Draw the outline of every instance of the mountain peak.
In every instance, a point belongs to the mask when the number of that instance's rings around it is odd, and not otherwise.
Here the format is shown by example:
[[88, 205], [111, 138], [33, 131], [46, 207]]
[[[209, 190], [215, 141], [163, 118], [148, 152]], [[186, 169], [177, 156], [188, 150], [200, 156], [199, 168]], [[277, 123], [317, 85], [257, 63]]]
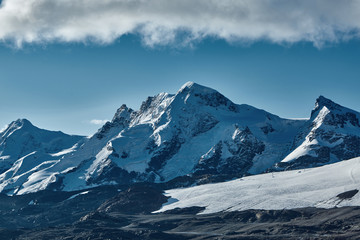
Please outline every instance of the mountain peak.
[[113, 122], [117, 119], [125, 118], [129, 118], [128, 117], [133, 111], [132, 109], [127, 107], [126, 104], [122, 104], [120, 108], [118, 109], [117, 110], [112, 120]]
[[24, 118], [20, 119], [18, 119], [15, 121], [14, 122], [19, 124], [26, 125], [32, 125], [32, 123], [28, 120]]
[[181, 92], [185, 89], [187, 88], [191, 88], [194, 84], [197, 84], [191, 81], [189, 81], [187, 82], [181, 86], [181, 89], [180, 87], [179, 92]]
[[349, 124], [355, 127], [360, 127], [360, 113], [351, 109], [347, 108], [336, 103], [322, 96], [317, 98], [314, 110], [311, 113], [311, 119], [315, 121], [315, 120], [319, 123], [324, 123], [324, 122], [328, 125], [330, 125], [342, 128], [348, 124]]
[[196, 84], [196, 83], [192, 81], [189, 81], [184, 84], [183, 85], [181, 88], [187, 87], [191, 87], [192, 85]]
[[331, 100], [321, 95], [316, 99], [315, 108], [320, 108], [324, 106], [327, 106], [325, 107], [329, 108], [339, 107], [340, 105], [337, 104]]
[[178, 93], [190, 92], [199, 93], [213, 93], [217, 92], [217, 91], [211, 88], [198, 84], [190, 81], [186, 83], [179, 89]]
[[338, 109], [343, 108], [342, 106], [323, 96], [321, 94], [316, 100], [315, 104], [315, 108], [313, 110], [311, 114], [311, 117], [317, 112], [323, 108], [324, 107], [325, 107], [330, 110], [340, 110]]
[[186, 82], [180, 89], [177, 93], [176, 96], [177, 96], [182, 99], [186, 103], [190, 99], [196, 99], [195, 102], [209, 106], [214, 107], [224, 106], [224, 107], [229, 109], [231, 111], [237, 111], [236, 106], [236, 105], [223, 95], [217, 91], [211, 88], [192, 82]]
[[12, 131], [16, 129], [23, 128], [33, 127], [32, 123], [29, 120], [25, 119], [18, 119], [10, 123], [6, 129], [3, 131], [6, 132]]

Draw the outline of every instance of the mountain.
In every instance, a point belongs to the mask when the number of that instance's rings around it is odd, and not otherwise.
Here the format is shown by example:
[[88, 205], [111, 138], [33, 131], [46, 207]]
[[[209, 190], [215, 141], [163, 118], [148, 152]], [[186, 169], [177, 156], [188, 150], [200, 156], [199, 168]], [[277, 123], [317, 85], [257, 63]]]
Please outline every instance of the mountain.
[[186, 83], [175, 95], [164, 93], [159, 94], [144, 101], [138, 111], [131, 110], [124, 105], [118, 110], [112, 121], [106, 124], [86, 143], [81, 148], [87, 152], [88, 146], [97, 145], [96, 154], [86, 155], [80, 150], [69, 159], [83, 159], [78, 166], [62, 176], [63, 190], [70, 190], [79, 189], [100, 184], [119, 183], [126, 183], [136, 181], [166, 182], [175, 178], [190, 174], [197, 175], [224, 175], [226, 180], [251, 172], [261, 172], [272, 166], [278, 159], [285, 156], [296, 133], [299, 126], [303, 125], [303, 121], [298, 121], [282, 119], [265, 111], [246, 105], [236, 105], [215, 90], [193, 83]]
[[293, 151], [280, 162], [277, 166], [287, 169], [295, 169], [307, 167], [314, 167], [349, 159], [360, 156], [360, 113], [347, 108], [335, 103], [327, 98], [321, 96], [316, 100], [315, 109], [312, 111], [310, 119], [304, 128], [295, 139]]
[[34, 152], [41, 152], [47, 154], [55, 154], [65, 149], [71, 148], [75, 144], [83, 137], [79, 136], [73, 136], [65, 134], [59, 131], [55, 132], [37, 128], [31, 124], [31, 122], [25, 119], [19, 119], [12, 122], [0, 133], [0, 158], [1, 162], [0, 169], [0, 173], [1, 173], [10, 168], [15, 161], [29, 154], [34, 154]]
[[19, 186], [17, 184], [13, 185], [13, 182], [18, 181], [14, 179], [22, 179], [42, 169], [50, 166], [56, 162], [60, 156], [72, 151], [76, 149], [77, 143], [84, 137], [78, 136], [74, 136], [65, 134], [59, 131], [50, 131], [38, 128], [34, 126], [27, 119], [19, 119], [9, 124], [0, 134], [0, 190], [6, 192], [9, 187], [16, 192]]
[[[170, 187], [224, 181], [252, 174], [322, 165], [359, 156], [359, 113], [343, 107], [323, 97], [319, 97], [309, 120], [296, 120], [284, 119], [263, 110], [245, 104], [237, 105], [216, 90], [190, 82], [182, 86], [176, 94], [161, 93], [155, 96], [147, 98], [141, 105], [139, 110], [133, 110], [124, 105], [117, 110], [112, 120], [108, 122], [89, 138], [76, 138], [65, 147], [56, 147], [52, 141], [47, 141], [47, 148], [41, 147], [41, 151], [36, 148], [39, 144], [27, 145], [28, 149], [21, 154], [17, 154], [10, 163], [8, 171], [0, 175], [0, 190], [10, 195], [35, 192], [41, 189], [51, 189], [69, 191], [84, 189], [101, 185], [126, 184], [137, 182], [152, 182], [166, 184]], [[52, 148], [63, 149], [57, 153]], [[14, 141], [23, 141], [15, 137]], [[29, 164], [20, 164], [25, 160]]]

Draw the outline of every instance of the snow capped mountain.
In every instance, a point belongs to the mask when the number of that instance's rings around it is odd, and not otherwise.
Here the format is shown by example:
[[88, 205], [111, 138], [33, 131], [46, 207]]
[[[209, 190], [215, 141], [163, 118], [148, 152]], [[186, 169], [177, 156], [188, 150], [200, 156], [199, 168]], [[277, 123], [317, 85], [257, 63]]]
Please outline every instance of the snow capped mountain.
[[198, 206], [207, 208], [201, 214], [213, 213], [223, 211], [233, 211], [255, 209], [275, 210], [311, 207], [328, 208], [346, 206], [360, 206], [359, 184], [360, 180], [360, 158], [355, 158], [350, 160], [324, 166], [317, 168], [270, 173], [246, 177], [227, 182], [214, 184], [208, 184], [187, 188], [170, 190], [166, 191], [166, 195], [170, 197], [159, 212], [179, 208]]
[[296, 138], [294, 142], [295, 147], [293, 151], [277, 165], [288, 169], [295, 168], [299, 168], [317, 166], [348, 159], [360, 156], [360, 113], [341, 106], [322, 96], [321, 96], [316, 100], [315, 109], [312, 111], [310, 120]]
[[[139, 181], [165, 182], [175, 178], [189, 174], [202, 175], [206, 174], [225, 175], [227, 179], [245, 174], [249, 171], [260, 172], [272, 166], [276, 160], [285, 156], [299, 126], [303, 125], [304, 121], [285, 120], [266, 112], [247, 105], [236, 105], [215, 90], [192, 83], [187, 83], [174, 95], [163, 93], [153, 97], [149, 97], [141, 106], [139, 111], [134, 111], [124, 106], [117, 111], [125, 114], [119, 128], [114, 122], [116, 116], [88, 141], [100, 141], [92, 138], [99, 138], [104, 147], [84, 161], [75, 169], [63, 176], [64, 189], [68, 190], [86, 187], [90, 184], [94, 185], [115, 182], [120, 183]], [[72, 158], [80, 159], [75, 152]], [[89, 143], [85, 143], [81, 148], [86, 148]]]
[[73, 136], [67, 135], [61, 132], [57, 132], [40, 129], [34, 126], [26, 119], [19, 119], [9, 124], [7, 128], [0, 133], [0, 173], [9, 168], [10, 168], [14, 161], [31, 153], [36, 152], [42, 152], [46, 154], [55, 154], [65, 149], [70, 148], [83, 137], [77, 136]]
[[[282, 169], [314, 166], [359, 156], [359, 113], [340, 106], [323, 97], [319, 98], [309, 120], [294, 120], [284, 119], [260, 109], [245, 104], [237, 105], [215, 90], [190, 82], [182, 86], [176, 94], [161, 93], [153, 97], [148, 97], [136, 112], [123, 104], [116, 112], [112, 120], [108, 122], [90, 138], [84, 138], [64, 135], [50, 135], [47, 131], [32, 127], [18, 127], [28, 124], [12, 124], [1, 134], [0, 155], [4, 168], [3, 172], [0, 176], [0, 191], [10, 194], [22, 194], [42, 189], [73, 190], [83, 189], [99, 185], [119, 183], [124, 184], [139, 181], [161, 182], [177, 181], [179, 186], [186, 186], [192, 184], [228, 180], [250, 174], [258, 174], [273, 169]], [[31, 137], [17, 137], [27, 135], [16, 133], [21, 129], [31, 129]], [[11, 149], [12, 155], [6, 153]]]
[[[0, 191], [7, 191], [13, 183], [25, 178], [35, 172], [54, 164], [58, 157], [76, 149], [76, 143], [80, 141], [83, 137], [79, 136], [73, 136], [65, 134], [61, 132], [50, 131], [38, 128], [34, 126], [26, 119], [19, 119], [9, 124], [7, 128], [0, 133]], [[15, 183], [15, 188], [14, 190], [19, 186]]]

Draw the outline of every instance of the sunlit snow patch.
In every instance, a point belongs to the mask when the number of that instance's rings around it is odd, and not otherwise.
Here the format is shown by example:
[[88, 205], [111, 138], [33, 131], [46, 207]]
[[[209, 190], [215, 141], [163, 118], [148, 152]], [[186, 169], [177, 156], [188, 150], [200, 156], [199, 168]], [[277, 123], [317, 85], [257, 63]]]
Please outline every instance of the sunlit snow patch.
[[89, 191], [84, 191], [86, 192], [83, 192], [73, 195], [67, 199], [65, 200], [70, 200], [75, 198], [81, 195], [84, 195], [89, 193]]
[[[257, 209], [276, 210], [309, 207], [316, 207], [327, 208], [347, 206], [360, 206], [360, 194], [354, 191], [359, 188], [360, 178], [360, 158], [353, 159], [321, 167], [308, 169], [264, 174], [246, 177], [223, 183], [201, 185], [189, 188], [168, 190], [165, 195], [172, 198], [180, 201], [170, 201], [166, 204], [157, 212], [161, 212], [177, 208], [183, 208], [197, 206], [206, 208], [201, 214], [213, 213], [223, 211], [236, 211], [252, 209]], [[341, 199], [339, 198], [347, 192], [354, 193], [351, 198]]]
[[56, 157], [64, 155], [75, 151], [78, 145], [79, 144], [76, 144], [70, 148], [62, 150], [62, 151], [56, 153], [50, 154], [51, 156]]

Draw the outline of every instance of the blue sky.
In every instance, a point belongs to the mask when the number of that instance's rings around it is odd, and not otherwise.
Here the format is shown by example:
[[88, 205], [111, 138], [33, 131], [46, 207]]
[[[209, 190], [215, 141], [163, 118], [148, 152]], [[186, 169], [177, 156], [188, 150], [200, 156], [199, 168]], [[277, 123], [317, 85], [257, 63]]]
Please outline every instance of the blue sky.
[[[0, 30], [0, 103], [0, 128], [18, 118], [27, 118], [39, 127], [54, 130], [61, 130], [68, 133], [88, 135], [94, 133], [100, 125], [92, 124], [91, 120], [111, 119], [117, 108], [124, 103], [137, 110], [146, 97], [162, 92], [175, 93], [186, 81], [193, 81], [216, 89], [236, 103], [246, 103], [286, 118], [305, 118], [309, 116], [317, 97], [323, 95], [341, 104], [359, 111], [360, 96], [358, 92], [360, 88], [360, 44], [357, 26], [353, 26], [353, 19], [334, 17], [330, 14], [329, 19], [324, 26], [333, 21], [348, 25], [347, 31], [339, 29], [304, 31], [301, 24], [295, 31], [283, 31], [284, 27], [273, 20], [274, 25], [270, 29], [262, 23], [253, 23], [258, 31], [246, 33], [245, 25], [241, 26], [243, 19], [225, 19], [224, 23], [234, 21], [240, 30], [230, 25], [217, 29], [203, 30], [200, 20], [197, 29], [189, 28], [185, 31], [180, 30], [175, 19], [172, 26], [144, 26], [139, 19], [132, 20], [143, 27], [128, 30], [129, 27], [120, 26], [116, 31], [109, 29], [99, 33], [98, 29], [89, 29], [82, 33], [65, 30], [56, 22], [36, 28], [38, 21], [30, 27], [23, 23], [16, 22], [3, 3], [0, 13], [0, 29], [11, 29], [8, 31]], [[35, 17], [46, 21], [46, 16], [36, 14], [41, 7], [51, 8], [41, 0], [30, 0], [37, 3], [35, 11], [33, 6], [29, 7]], [[311, 16], [315, 19], [323, 13], [313, 12]], [[295, 19], [295, 27], [303, 19]], [[250, 12], [260, 11], [257, 5]], [[167, 8], [157, 11], [168, 11], [172, 6]], [[236, 6], [240, 11], [244, 6]], [[19, 1], [13, 0], [12, 5]], [[158, 21], [148, 17], [152, 21]]]

